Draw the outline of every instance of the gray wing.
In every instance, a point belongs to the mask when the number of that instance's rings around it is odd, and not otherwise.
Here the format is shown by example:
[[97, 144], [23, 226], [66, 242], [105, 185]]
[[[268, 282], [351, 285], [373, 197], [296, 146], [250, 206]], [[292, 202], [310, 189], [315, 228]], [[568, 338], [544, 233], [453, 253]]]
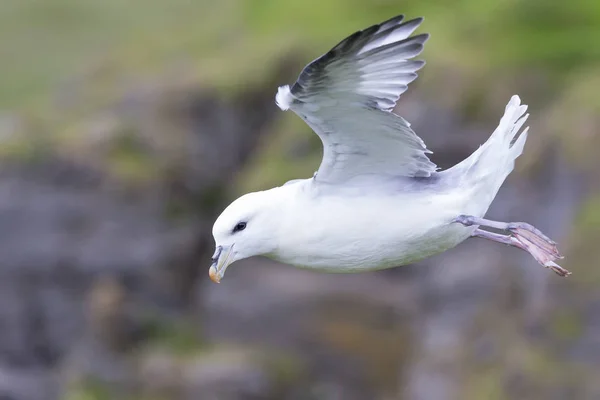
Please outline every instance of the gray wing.
[[424, 19], [418, 18], [403, 23], [403, 15], [355, 33], [342, 41], [327, 53], [306, 66], [293, 86], [281, 86], [276, 97], [277, 104], [284, 110], [290, 109], [302, 118], [320, 137], [324, 146], [323, 159], [315, 179], [323, 182], [338, 183], [360, 175], [427, 177], [437, 169], [425, 154], [430, 152], [405, 119], [392, 113], [397, 101], [409, 83], [417, 78], [417, 71], [424, 65], [424, 61], [411, 59], [421, 53], [429, 35], [423, 34], [410, 37]]

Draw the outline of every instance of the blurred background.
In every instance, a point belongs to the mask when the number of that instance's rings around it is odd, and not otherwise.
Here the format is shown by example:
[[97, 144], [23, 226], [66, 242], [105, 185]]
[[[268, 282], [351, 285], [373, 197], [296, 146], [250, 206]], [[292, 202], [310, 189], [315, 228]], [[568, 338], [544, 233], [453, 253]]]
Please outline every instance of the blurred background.
[[[0, 400], [206, 399], [365, 400], [410, 399], [600, 399], [600, 160], [600, 2], [531, 0], [402, 0], [259, 0], [145, 0], [1, 0], [0, 9]], [[277, 86], [294, 81], [303, 66], [351, 33], [399, 14], [426, 19], [419, 31], [433, 34], [422, 56], [428, 63], [397, 107], [434, 152], [431, 160], [446, 168], [472, 153], [493, 132], [511, 95], [517, 92], [530, 107], [531, 133], [525, 151], [487, 215], [496, 220], [530, 222], [558, 241], [572, 276], [565, 280], [540, 266], [526, 253], [485, 241], [470, 240], [449, 252], [412, 266], [358, 275], [331, 275], [299, 270], [259, 258], [233, 264], [220, 286], [207, 280], [212, 245], [211, 229], [215, 216], [241, 193], [277, 186], [292, 178], [311, 176], [321, 160], [321, 142], [294, 114], [280, 112], [273, 101]]]

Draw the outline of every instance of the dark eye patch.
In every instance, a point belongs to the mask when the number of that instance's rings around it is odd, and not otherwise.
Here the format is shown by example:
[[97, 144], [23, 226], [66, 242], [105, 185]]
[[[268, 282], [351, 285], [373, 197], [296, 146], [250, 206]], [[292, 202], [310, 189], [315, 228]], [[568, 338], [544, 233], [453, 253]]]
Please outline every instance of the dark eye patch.
[[240, 222], [233, 228], [233, 232], [231, 233], [235, 233], [244, 230], [246, 228], [247, 224], [246, 222]]

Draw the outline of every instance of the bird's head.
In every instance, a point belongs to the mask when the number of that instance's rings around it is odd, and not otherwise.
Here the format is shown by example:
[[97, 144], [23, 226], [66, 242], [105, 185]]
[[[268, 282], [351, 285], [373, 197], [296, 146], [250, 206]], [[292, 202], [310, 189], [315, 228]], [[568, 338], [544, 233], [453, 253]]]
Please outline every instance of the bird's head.
[[269, 191], [250, 193], [239, 198], [229, 205], [216, 220], [213, 227], [213, 235], [216, 247], [209, 273], [210, 278], [215, 282], [219, 283], [229, 265], [236, 261], [254, 256], [269, 254], [275, 250], [277, 237], [276, 196], [269, 195], [274, 189]]

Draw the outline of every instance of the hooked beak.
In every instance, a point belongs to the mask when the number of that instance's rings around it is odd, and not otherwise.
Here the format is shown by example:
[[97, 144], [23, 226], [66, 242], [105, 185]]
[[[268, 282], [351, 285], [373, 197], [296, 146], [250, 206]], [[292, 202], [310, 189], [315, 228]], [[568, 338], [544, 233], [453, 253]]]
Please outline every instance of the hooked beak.
[[231, 262], [230, 260], [232, 252], [233, 245], [228, 246], [217, 246], [216, 250], [212, 257], [212, 263], [209, 270], [209, 275], [211, 280], [216, 283], [219, 283], [223, 276], [227, 268]]

